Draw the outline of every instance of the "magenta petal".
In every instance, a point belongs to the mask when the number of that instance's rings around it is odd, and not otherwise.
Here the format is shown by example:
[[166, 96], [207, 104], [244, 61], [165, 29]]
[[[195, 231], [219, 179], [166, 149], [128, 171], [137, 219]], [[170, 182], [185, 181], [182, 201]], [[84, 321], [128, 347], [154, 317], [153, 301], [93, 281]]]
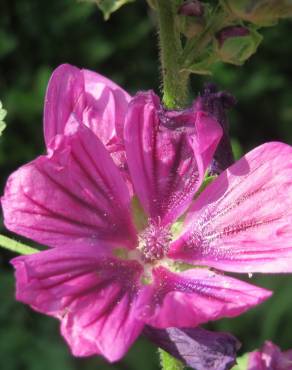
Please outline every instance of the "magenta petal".
[[195, 124], [196, 130], [196, 135], [190, 135], [189, 139], [195, 155], [200, 176], [200, 186], [205, 174], [207, 169], [213, 157], [215, 151], [222, 135], [222, 130], [218, 123], [207, 113], [202, 111], [198, 111], [196, 115], [196, 120]]
[[16, 298], [38, 311], [58, 318], [61, 322], [61, 331], [75, 356], [86, 356], [100, 353], [110, 361], [117, 361], [122, 357], [140, 333], [144, 324], [134, 316], [138, 297], [139, 285], [138, 281], [142, 271], [141, 265], [135, 261], [118, 260], [107, 255], [103, 252], [104, 246], [97, 247], [66, 248], [60, 248], [38, 253], [33, 255], [17, 257], [12, 262], [16, 270]]
[[74, 115], [95, 133], [105, 145], [118, 136], [122, 141], [122, 133], [126, 111], [130, 97], [126, 92], [113, 82], [97, 73], [86, 70], [81, 70], [68, 64], [65, 64], [58, 67], [53, 73], [48, 85], [45, 102], [44, 123], [44, 129], [46, 144], [48, 145], [55, 135], [64, 133], [64, 129], [71, 115]]
[[49, 146], [50, 141], [58, 134], [63, 134], [65, 126], [70, 116], [74, 112], [80, 119], [85, 108], [84, 81], [81, 71], [77, 68], [68, 64], [63, 64], [54, 71], [51, 77], [48, 85], [45, 99], [44, 114], [44, 135], [47, 146]]
[[174, 273], [162, 267], [153, 270], [154, 283], [148, 287], [148, 292], [144, 294], [145, 305], [141, 299], [139, 310], [139, 316], [149, 325], [157, 328], [180, 327], [194, 327], [212, 320], [216, 320], [225, 317], [232, 317], [237, 316], [267, 299], [272, 293], [266, 290], [230, 277], [222, 275], [206, 269], [196, 268], [180, 273]]
[[42, 156], [22, 167], [10, 176], [8, 180], [2, 202], [5, 226], [10, 230], [49, 246], [73, 246], [94, 245], [101, 240], [120, 247], [124, 246], [133, 247], [136, 241], [135, 231], [131, 219], [129, 206], [130, 200], [128, 191], [119, 171], [114, 164], [109, 154], [99, 140], [90, 130], [83, 126], [70, 136], [58, 136], [55, 145], [55, 150], [47, 156]]
[[247, 370], [292, 370], [292, 350], [281, 352], [280, 348], [276, 345], [270, 341], [266, 341], [260, 350], [249, 353]]
[[243, 272], [292, 272], [292, 147], [281, 143], [267, 143], [250, 152], [218, 177], [212, 184], [208, 186], [191, 207], [183, 233], [177, 240], [172, 243], [169, 255], [172, 258], [215, 267], [226, 271]]
[[255, 352], [251, 352], [249, 355], [248, 360], [247, 370], [269, 370], [264, 363], [260, 352], [256, 351]]
[[[114, 82], [94, 72], [87, 70], [82, 70], [84, 78], [85, 89], [88, 109], [84, 113], [83, 117], [88, 124], [87, 124], [98, 136], [105, 144], [114, 138], [115, 134], [122, 142], [123, 136], [124, 124], [126, 113], [131, 97], [130, 95]], [[113, 133], [110, 132], [109, 127], [113, 127]]]
[[148, 214], [151, 218], [160, 220], [162, 224], [169, 224], [182, 214], [188, 206], [201, 183], [221, 135], [222, 131], [217, 122], [210, 116], [203, 112], [195, 112], [191, 110], [179, 112], [166, 112], [160, 105], [159, 98], [152, 92], [137, 94], [130, 103], [125, 125], [125, 143], [128, 165], [136, 193]]

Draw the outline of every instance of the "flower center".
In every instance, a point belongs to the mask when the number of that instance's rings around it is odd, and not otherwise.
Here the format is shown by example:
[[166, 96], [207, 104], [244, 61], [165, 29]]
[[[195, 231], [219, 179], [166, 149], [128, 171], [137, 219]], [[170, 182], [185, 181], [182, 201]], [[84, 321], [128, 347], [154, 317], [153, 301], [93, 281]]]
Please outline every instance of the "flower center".
[[171, 240], [171, 233], [169, 228], [163, 227], [155, 223], [150, 223], [139, 235], [139, 242], [138, 249], [142, 254], [142, 259], [146, 262], [153, 262], [162, 259], [167, 253], [169, 249], [169, 244]]

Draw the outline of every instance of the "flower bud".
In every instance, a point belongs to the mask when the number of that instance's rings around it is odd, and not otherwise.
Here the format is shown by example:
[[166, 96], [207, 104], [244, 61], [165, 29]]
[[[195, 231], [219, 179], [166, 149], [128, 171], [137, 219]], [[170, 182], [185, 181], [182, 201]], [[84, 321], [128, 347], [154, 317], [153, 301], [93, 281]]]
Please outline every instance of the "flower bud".
[[236, 1], [232, 0], [222, 0], [225, 8], [235, 16], [240, 19], [248, 21], [258, 26], [269, 26], [273, 25], [278, 22], [279, 18], [283, 18], [288, 17], [292, 15], [292, 0], [240, 0]]
[[149, 326], [145, 326], [143, 333], [146, 337], [156, 345], [171, 355], [179, 360], [185, 365], [193, 369], [202, 370], [224, 370], [229, 369], [236, 363], [236, 352], [241, 346], [240, 342], [229, 333], [216, 332], [208, 331], [200, 327], [190, 328], [175, 328], [159, 329]]
[[249, 29], [245, 27], [239, 26], [230, 26], [223, 29], [219, 32], [217, 33], [216, 37], [219, 43], [219, 46], [222, 47], [225, 41], [229, 39], [230, 38], [237, 37], [241, 37], [249, 35], [250, 33]]
[[205, 10], [204, 6], [200, 1], [196, 0], [189, 0], [191, 1], [186, 1], [179, 7], [178, 12], [178, 22], [180, 31], [188, 38], [191, 38], [195, 36], [203, 30], [205, 26], [205, 21], [204, 16]]
[[190, 16], [200, 17], [204, 15], [204, 7], [202, 3], [200, 1], [196, 0], [188, 0], [190, 1], [186, 1], [179, 7], [178, 12], [179, 15]]
[[236, 100], [230, 93], [223, 91], [218, 91], [216, 85], [209, 83], [205, 85], [202, 95], [198, 97], [195, 103], [195, 109], [200, 110], [204, 110], [210, 114], [218, 121], [221, 126], [223, 130], [223, 135], [220, 141], [216, 151], [212, 162], [210, 168], [210, 175], [218, 175], [227, 168], [234, 163], [234, 158], [231, 145], [229, 133], [229, 124], [227, 115], [227, 111], [231, 108], [236, 104]]
[[225, 28], [218, 32], [215, 36], [215, 49], [218, 56], [223, 62], [229, 63], [237, 65], [242, 65], [250, 56], [256, 52], [257, 48], [262, 40], [262, 36], [257, 32], [241, 26], [230, 26]]

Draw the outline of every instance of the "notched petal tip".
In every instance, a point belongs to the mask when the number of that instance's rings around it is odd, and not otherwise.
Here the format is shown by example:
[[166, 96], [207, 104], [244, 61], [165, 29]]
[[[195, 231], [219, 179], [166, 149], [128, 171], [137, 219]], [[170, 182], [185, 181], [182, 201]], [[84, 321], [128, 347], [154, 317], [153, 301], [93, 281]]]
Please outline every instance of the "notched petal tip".
[[116, 141], [123, 142], [123, 130], [126, 111], [131, 98], [130, 95], [114, 82], [99, 74], [88, 70], [80, 69], [70, 65], [66, 64], [58, 67], [53, 73], [48, 85], [45, 101], [44, 120], [44, 126], [45, 140], [48, 148], [53, 137], [58, 134], [64, 134], [64, 129], [72, 115], [77, 117], [80, 122], [91, 129], [98, 138], [106, 145], [111, 142]]
[[44, 134], [47, 147], [49, 148], [51, 140], [55, 137], [55, 135], [64, 133], [64, 128], [71, 114], [74, 112], [79, 116], [84, 108], [84, 81], [80, 69], [69, 64], [63, 64], [55, 69], [49, 81], [46, 92], [44, 110]]

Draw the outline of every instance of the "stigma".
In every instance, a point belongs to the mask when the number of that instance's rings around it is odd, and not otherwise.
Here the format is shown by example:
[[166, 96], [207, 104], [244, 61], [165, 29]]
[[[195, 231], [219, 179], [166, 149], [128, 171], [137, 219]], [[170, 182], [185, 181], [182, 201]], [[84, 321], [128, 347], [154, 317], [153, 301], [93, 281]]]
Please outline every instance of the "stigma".
[[152, 263], [159, 260], [163, 259], [169, 251], [169, 246], [171, 239], [171, 233], [168, 227], [162, 226], [157, 222], [150, 222], [148, 226], [139, 234], [139, 242], [138, 249], [142, 255], [142, 260], [147, 263]]

